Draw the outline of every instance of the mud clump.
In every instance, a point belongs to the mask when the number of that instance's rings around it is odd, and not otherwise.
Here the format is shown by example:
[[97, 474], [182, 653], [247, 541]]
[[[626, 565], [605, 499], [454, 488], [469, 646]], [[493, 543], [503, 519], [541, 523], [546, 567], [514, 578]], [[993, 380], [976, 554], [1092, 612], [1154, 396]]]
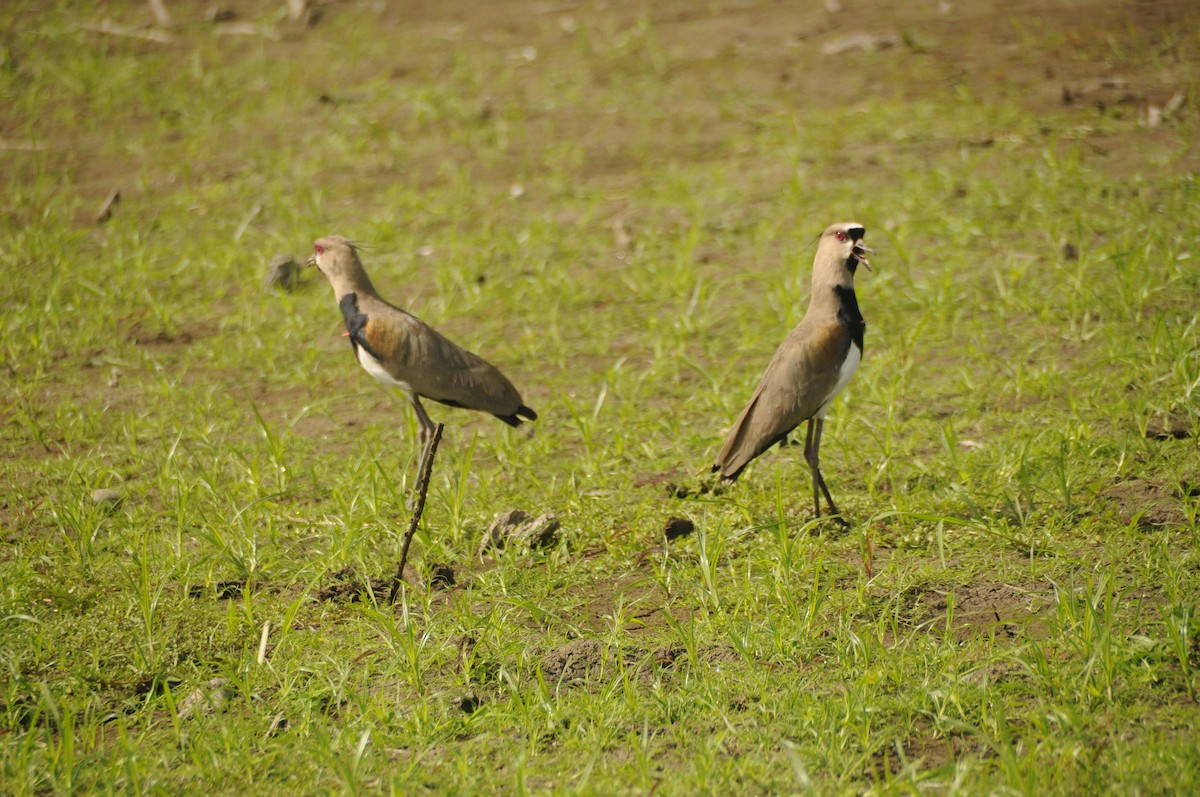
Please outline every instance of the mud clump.
[[454, 569], [448, 564], [442, 563], [437, 563], [430, 568], [429, 585], [434, 589], [446, 590], [456, 585], [456, 578]]
[[693, 534], [696, 525], [690, 519], [678, 517], [670, 517], [666, 522], [663, 530], [663, 534], [666, 540], [670, 541]]
[[478, 553], [481, 558], [493, 551], [516, 549], [522, 551], [548, 548], [558, 544], [561, 525], [555, 513], [546, 512], [530, 520], [530, 513], [521, 509], [514, 509], [497, 515], [483, 536]]
[[547, 682], [580, 683], [586, 680], [590, 673], [600, 671], [609, 653], [608, 645], [597, 639], [581, 638], [549, 651], [543, 658], [541, 664], [542, 673]]
[[269, 288], [279, 289], [290, 292], [299, 286], [301, 275], [301, 267], [291, 256], [282, 255], [275, 258], [268, 266], [267, 272], [264, 278], [264, 285]]

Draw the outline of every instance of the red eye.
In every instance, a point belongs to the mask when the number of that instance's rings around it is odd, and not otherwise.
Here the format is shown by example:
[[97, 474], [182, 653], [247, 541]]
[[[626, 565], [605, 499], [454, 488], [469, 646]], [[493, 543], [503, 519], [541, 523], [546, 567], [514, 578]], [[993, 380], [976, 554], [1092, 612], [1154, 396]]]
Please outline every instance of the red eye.
[[840, 230], [836, 232], [836, 236], [838, 241], [843, 242], [847, 240], [847, 236], [845, 232]]
[[323, 254], [325, 250], [323, 246], [319, 245], [315, 245], [314, 250], [317, 255]]

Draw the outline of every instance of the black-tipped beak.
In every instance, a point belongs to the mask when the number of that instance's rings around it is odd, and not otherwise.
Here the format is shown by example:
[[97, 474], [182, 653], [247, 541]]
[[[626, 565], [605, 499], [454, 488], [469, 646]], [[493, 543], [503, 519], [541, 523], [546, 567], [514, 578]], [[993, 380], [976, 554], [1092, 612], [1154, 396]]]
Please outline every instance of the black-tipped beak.
[[852, 256], [860, 263], [866, 266], [868, 271], [872, 271], [869, 261], [866, 255], [875, 253], [860, 240], [855, 241], [852, 251]]

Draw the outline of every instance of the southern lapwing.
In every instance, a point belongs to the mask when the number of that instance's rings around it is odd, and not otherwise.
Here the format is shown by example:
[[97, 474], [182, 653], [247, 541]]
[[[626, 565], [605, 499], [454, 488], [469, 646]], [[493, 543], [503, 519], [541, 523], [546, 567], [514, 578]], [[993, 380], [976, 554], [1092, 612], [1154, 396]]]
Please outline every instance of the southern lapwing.
[[524, 420], [536, 420], [537, 414], [524, 403], [518, 391], [499, 370], [478, 356], [460, 347], [414, 316], [388, 303], [379, 296], [360, 260], [355, 246], [346, 238], [334, 235], [321, 238], [314, 242], [313, 255], [307, 262], [318, 267], [331, 283], [345, 322], [346, 332], [358, 361], [365, 371], [383, 383], [400, 389], [412, 404], [419, 422], [420, 441], [424, 450], [431, 441], [435, 426], [419, 400], [424, 397], [449, 406], [491, 413], [508, 425], [516, 427]]
[[821, 235], [814, 261], [809, 310], [776, 351], [750, 401], [733, 426], [713, 468], [724, 481], [733, 482], [751, 461], [776, 443], [782, 443], [797, 425], [809, 421], [804, 453], [811, 470], [816, 516], [821, 516], [820, 496], [823, 492], [833, 515], [840, 515], [819, 470], [819, 451], [824, 419], [831, 403], [851, 379], [862, 358], [865, 324], [856, 299], [853, 280], [859, 262], [870, 268], [866, 255], [872, 251], [863, 244], [864, 227], [855, 223], [832, 224]]

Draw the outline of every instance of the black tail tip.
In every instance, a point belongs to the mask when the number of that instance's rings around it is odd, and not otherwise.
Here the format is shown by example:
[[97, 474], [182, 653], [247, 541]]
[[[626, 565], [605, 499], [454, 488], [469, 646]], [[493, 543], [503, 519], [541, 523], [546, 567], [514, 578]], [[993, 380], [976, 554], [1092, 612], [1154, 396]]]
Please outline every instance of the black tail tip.
[[536, 420], [538, 416], [534, 411], [525, 405], [521, 405], [521, 407], [514, 413], [510, 415], [495, 415], [495, 417], [512, 427], [517, 427], [521, 425], [522, 419], [529, 420]]
[[732, 473], [724, 473], [723, 467], [720, 463], [716, 463], [711, 468], [711, 472], [716, 473], [720, 473], [719, 484], [731, 484], [736, 481], [744, 469], [745, 465]]

